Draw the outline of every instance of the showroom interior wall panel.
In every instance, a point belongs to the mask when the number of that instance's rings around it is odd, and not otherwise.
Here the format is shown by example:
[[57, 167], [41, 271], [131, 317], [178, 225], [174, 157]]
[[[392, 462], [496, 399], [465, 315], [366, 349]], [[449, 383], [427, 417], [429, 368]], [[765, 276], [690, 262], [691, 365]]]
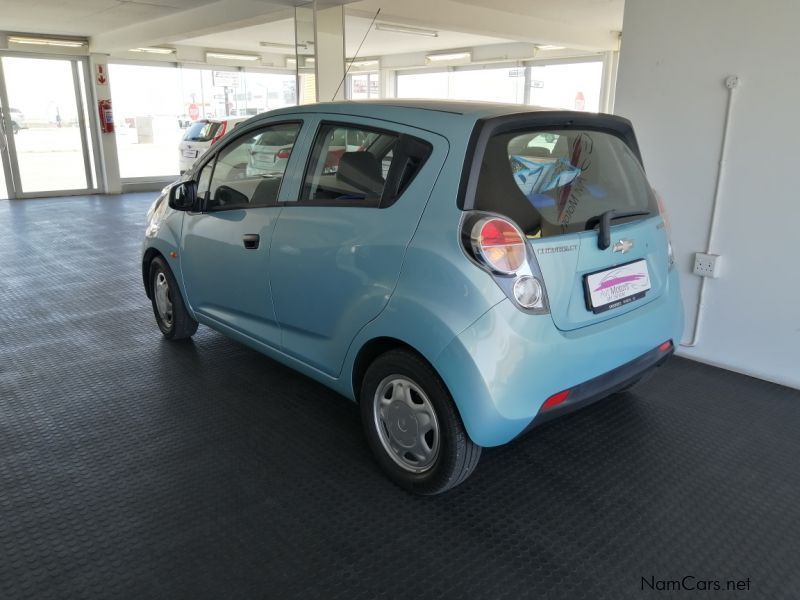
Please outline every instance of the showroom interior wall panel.
[[800, 388], [800, 205], [795, 180], [800, 132], [796, 116], [800, 87], [797, 71], [796, 23], [800, 22], [800, 4], [791, 0], [771, 0], [769, 10], [763, 4], [742, 1], [640, 0], [626, 3], [616, 96], [615, 113], [633, 119], [650, 180], [666, 199], [687, 316], [684, 343], [692, 339], [701, 278], [691, 273], [695, 251], [706, 251], [724, 124], [728, 90], [724, 79], [736, 74], [741, 80], [734, 92], [718, 205], [717, 227], [711, 252], [721, 255], [720, 277], [707, 281], [701, 328], [695, 348], [681, 347], [680, 352], [689, 357]]

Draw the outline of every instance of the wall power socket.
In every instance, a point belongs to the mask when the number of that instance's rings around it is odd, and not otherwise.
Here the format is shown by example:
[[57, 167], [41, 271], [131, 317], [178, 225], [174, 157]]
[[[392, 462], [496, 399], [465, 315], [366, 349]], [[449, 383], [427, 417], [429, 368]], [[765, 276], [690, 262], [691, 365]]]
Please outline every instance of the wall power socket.
[[720, 255], [701, 253], [695, 253], [695, 257], [693, 273], [699, 276], [704, 277], [717, 278], [719, 274], [720, 263], [721, 259]]

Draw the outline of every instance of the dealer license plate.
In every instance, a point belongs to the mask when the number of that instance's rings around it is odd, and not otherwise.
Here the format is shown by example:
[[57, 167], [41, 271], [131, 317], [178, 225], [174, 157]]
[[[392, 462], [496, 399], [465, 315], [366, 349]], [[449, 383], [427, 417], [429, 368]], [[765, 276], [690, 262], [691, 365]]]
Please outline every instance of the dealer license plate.
[[182, 155], [186, 158], [190, 158], [191, 159], [196, 158], [198, 154], [198, 150], [184, 150]]
[[599, 313], [622, 306], [643, 297], [651, 287], [648, 268], [645, 260], [639, 260], [606, 270], [586, 275], [584, 281], [587, 298], [587, 307], [594, 313]]

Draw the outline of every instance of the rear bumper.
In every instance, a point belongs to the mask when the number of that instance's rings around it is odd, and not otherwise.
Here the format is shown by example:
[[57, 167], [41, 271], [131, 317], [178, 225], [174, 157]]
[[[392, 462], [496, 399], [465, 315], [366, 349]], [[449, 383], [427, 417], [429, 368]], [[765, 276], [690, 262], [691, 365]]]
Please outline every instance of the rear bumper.
[[521, 433], [524, 433], [545, 422], [580, 409], [619, 391], [635, 383], [650, 374], [674, 354], [674, 342], [665, 351], [656, 348], [617, 368], [582, 383], [570, 389], [566, 400], [551, 408], [541, 410], [534, 419]]
[[507, 299], [501, 301], [455, 338], [432, 363], [453, 397], [469, 436], [480, 446], [497, 446], [508, 442], [530, 427], [543, 421], [538, 419], [541, 408], [548, 398], [565, 390], [572, 390], [563, 405], [546, 410], [548, 418], [573, 410], [617, 391], [665, 359], [672, 351], [665, 351], [660, 358], [651, 352], [667, 340], [677, 343], [683, 331], [683, 313], [676, 272], [672, 272], [664, 293], [658, 298], [632, 311], [593, 325], [570, 331], [557, 330], [550, 315], [528, 315], [519, 310]]

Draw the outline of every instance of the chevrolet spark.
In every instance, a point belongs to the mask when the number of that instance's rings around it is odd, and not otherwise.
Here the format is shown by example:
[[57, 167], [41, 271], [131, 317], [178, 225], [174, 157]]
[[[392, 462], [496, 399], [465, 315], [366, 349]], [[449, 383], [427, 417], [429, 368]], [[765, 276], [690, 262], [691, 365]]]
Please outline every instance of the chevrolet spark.
[[[358, 402], [367, 441], [379, 464], [394, 482], [417, 493], [436, 494], [459, 484], [475, 470], [482, 448], [506, 443], [536, 425], [633, 385], [669, 357], [682, 329], [683, 315], [665, 215], [645, 176], [631, 122], [615, 116], [479, 103], [382, 101], [320, 104], [282, 109], [251, 118], [221, 140], [158, 198], [149, 211], [142, 260], [143, 283], [162, 334], [171, 341], [192, 336], [200, 323], [252, 347]], [[262, 137], [280, 137], [288, 155], [282, 161], [252, 160]]]

